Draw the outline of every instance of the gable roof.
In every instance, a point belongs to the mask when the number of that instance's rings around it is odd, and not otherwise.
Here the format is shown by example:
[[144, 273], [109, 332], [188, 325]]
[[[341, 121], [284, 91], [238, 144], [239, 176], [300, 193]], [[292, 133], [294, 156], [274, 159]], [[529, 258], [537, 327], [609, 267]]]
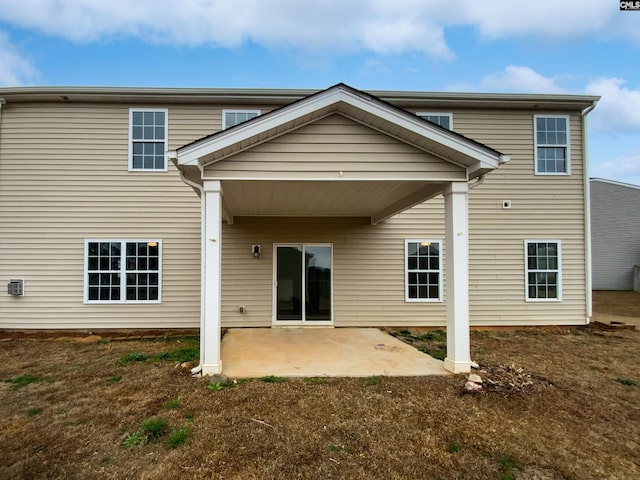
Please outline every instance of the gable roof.
[[496, 150], [457, 133], [443, 128], [365, 92], [360, 91], [342, 83], [333, 86], [231, 128], [207, 136], [179, 148], [173, 155], [179, 167], [204, 166], [228, 157], [330, 115], [337, 113], [445, 160], [468, 169], [470, 179], [494, 169], [508, 158]]
[[632, 189], [636, 189], [640, 190], [640, 185], [631, 184], [612, 180], [600, 178], [590, 178], [590, 183], [597, 182], [604, 183], [616, 186], [628, 188]]

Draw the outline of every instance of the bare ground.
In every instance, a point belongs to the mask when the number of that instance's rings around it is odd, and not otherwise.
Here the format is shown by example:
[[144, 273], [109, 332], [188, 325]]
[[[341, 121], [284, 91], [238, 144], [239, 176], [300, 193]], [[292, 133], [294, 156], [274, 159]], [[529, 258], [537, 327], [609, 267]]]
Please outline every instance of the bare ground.
[[[110, 478], [175, 479], [331, 478], [484, 479], [640, 479], [640, 331], [555, 328], [471, 333], [473, 358], [480, 363], [485, 387], [480, 394], [462, 394], [466, 377], [288, 379], [284, 382], [255, 380], [208, 388], [204, 379], [190, 378], [187, 367], [180, 367], [170, 353], [194, 347], [194, 339], [142, 340], [81, 344], [75, 339], [16, 338], [0, 342], [0, 381], [0, 408], [0, 478], [23, 479], [55, 478], [74, 479]], [[596, 293], [597, 310], [609, 308], [627, 318], [640, 317], [640, 293], [623, 298], [627, 306], [619, 306], [620, 296]], [[144, 433], [143, 421], [160, 417], [167, 421], [166, 430], [155, 439]], [[170, 431], [185, 428], [186, 443], [169, 446]], [[412, 341], [428, 348], [439, 349], [437, 336]], [[119, 359], [144, 359], [129, 354], [144, 353], [153, 361], [131, 361], [125, 365]], [[125, 448], [123, 440], [137, 435], [142, 443]]]

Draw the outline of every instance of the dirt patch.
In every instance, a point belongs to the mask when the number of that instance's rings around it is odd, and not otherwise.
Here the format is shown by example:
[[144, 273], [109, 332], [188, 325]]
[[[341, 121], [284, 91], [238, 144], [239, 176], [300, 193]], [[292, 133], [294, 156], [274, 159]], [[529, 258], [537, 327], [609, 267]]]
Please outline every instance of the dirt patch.
[[[463, 395], [466, 376], [291, 379], [282, 382], [254, 380], [210, 384], [204, 379], [191, 378], [185, 358], [193, 358], [198, 344], [194, 338], [80, 344], [73, 339], [15, 339], [1, 344], [0, 359], [0, 469], [3, 478], [22, 479], [45, 478], [85, 479], [122, 478], [172, 479], [353, 478], [451, 479], [540, 478], [551, 479], [640, 478], [640, 357], [640, 331], [612, 332], [556, 328], [472, 333], [472, 357], [480, 364], [485, 383], [496, 382], [483, 395]], [[420, 339], [425, 348], [441, 349], [442, 333]]]
[[618, 316], [634, 318], [640, 318], [640, 292], [628, 291], [593, 291], [593, 309], [594, 315], [601, 314], [611, 316]]

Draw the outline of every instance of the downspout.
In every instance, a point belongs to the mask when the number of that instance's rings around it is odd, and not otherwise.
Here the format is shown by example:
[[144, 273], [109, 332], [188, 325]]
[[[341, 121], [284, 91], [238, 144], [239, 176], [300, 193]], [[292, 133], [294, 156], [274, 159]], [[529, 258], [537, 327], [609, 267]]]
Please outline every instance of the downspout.
[[477, 178], [476, 179], [474, 183], [469, 183], [469, 190], [471, 190], [476, 187], [484, 183], [487, 173], [484, 174]]
[[[200, 339], [200, 353], [199, 364], [191, 370], [191, 374], [195, 376], [201, 374], [203, 361], [202, 354], [204, 351], [204, 335], [202, 331], [204, 316], [205, 275], [204, 268], [202, 267], [205, 254], [204, 246], [204, 242], [201, 240], [201, 302]], [[198, 192], [201, 199], [201, 238], [205, 229], [206, 210], [205, 203], [205, 198], [202, 186], [186, 178], [182, 170], [178, 168], [180, 178], [184, 183], [193, 188]]]
[[586, 324], [590, 323], [592, 315], [592, 266], [591, 243], [591, 220], [590, 197], [590, 186], [588, 158], [587, 135], [587, 121], [586, 116], [597, 106], [595, 101], [593, 104], [581, 111], [582, 121], [582, 138], [583, 160], [584, 203], [584, 216], [585, 226], [584, 230], [585, 240], [585, 283], [586, 305]]
[[[484, 183], [487, 173], [484, 173], [478, 177], [474, 183], [469, 183], [469, 190], [471, 190]], [[508, 155], [501, 154], [499, 158], [499, 165], [507, 164], [510, 160], [512, 158]]]

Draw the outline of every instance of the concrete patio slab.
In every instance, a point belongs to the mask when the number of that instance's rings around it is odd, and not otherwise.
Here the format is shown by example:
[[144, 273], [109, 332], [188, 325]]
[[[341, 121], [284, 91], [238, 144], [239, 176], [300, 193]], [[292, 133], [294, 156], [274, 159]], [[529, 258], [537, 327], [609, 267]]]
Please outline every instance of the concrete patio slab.
[[443, 362], [435, 359], [375, 328], [232, 328], [228, 329], [221, 344], [222, 373], [231, 378], [255, 378], [267, 376], [298, 377], [334, 376], [339, 377], [404, 376], [446, 375]]

